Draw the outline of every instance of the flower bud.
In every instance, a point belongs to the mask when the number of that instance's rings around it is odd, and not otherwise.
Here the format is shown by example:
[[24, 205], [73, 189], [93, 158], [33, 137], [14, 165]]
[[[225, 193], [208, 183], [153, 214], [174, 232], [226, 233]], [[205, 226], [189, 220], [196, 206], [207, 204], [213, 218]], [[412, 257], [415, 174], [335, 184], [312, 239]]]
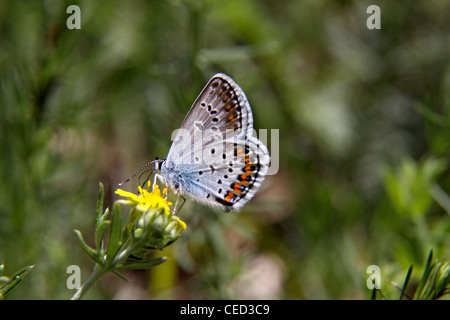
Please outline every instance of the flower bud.
[[143, 248], [156, 248], [161, 249], [176, 240], [182, 231], [186, 229], [186, 224], [177, 217], [172, 215], [169, 207], [172, 203], [162, 197], [158, 185], [155, 185], [153, 191], [149, 193], [150, 182], [146, 190], [139, 187], [139, 196], [119, 189], [115, 192], [122, 196], [128, 197], [128, 200], [121, 200], [124, 203], [133, 205], [132, 214], [125, 229], [130, 231], [136, 241], [142, 241], [142, 247], [135, 250], [137, 251]]

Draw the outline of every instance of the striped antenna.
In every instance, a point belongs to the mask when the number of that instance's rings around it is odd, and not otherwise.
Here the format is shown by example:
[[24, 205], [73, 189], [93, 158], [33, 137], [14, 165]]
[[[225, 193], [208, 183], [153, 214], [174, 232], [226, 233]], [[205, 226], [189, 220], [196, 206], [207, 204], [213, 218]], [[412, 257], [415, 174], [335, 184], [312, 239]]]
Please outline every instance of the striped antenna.
[[[128, 182], [144, 169], [150, 165], [155, 163], [158, 159], [157, 157], [156, 160], [151, 161], [147, 163], [140, 168], [131, 176], [125, 180], [119, 183], [118, 186], [120, 187], [124, 185], [124, 184]], [[150, 170], [152, 171], [155, 169], [153, 168]]]

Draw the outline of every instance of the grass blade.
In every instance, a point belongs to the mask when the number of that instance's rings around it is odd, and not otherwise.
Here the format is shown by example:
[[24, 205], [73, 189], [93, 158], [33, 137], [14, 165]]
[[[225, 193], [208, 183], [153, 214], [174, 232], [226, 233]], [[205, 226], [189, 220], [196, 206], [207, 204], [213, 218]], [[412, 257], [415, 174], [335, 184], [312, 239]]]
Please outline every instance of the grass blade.
[[406, 289], [408, 285], [412, 274], [413, 266], [412, 264], [408, 270], [404, 283], [399, 300], [402, 300], [403, 297]]
[[426, 282], [432, 269], [432, 266], [430, 269], [431, 263], [431, 261], [433, 257], [433, 250], [430, 250], [424, 270], [421, 280], [419, 282], [418, 286], [414, 295], [414, 299], [421, 299], [420, 297]]

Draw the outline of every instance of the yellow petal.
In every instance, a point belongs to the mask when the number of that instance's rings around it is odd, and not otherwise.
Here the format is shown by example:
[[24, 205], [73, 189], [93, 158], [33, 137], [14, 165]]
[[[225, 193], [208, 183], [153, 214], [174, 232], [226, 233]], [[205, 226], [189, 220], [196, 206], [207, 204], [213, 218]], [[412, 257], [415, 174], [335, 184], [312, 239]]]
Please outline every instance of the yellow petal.
[[130, 192], [125, 191], [121, 189], [118, 189], [114, 192], [117, 194], [121, 196], [130, 198], [131, 199], [135, 200], [139, 198], [140, 197]]

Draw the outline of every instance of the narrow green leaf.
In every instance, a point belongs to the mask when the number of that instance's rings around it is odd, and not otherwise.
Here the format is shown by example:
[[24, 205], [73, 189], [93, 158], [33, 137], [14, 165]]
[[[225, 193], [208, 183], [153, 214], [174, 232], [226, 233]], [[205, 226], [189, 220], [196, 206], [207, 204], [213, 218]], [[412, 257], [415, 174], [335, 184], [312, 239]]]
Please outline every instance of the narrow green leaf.
[[103, 263], [100, 258], [98, 252], [87, 244], [84, 240], [82, 234], [79, 230], [74, 230], [77, 235], [80, 242], [82, 248], [86, 253], [89, 257], [90, 257], [97, 263], [101, 265], [103, 265]]
[[107, 217], [109, 213], [109, 208], [106, 208], [104, 213], [101, 217], [101, 221], [104, 221]]
[[113, 208], [111, 219], [110, 232], [108, 244], [108, 248], [106, 249], [107, 259], [109, 261], [113, 261], [121, 245], [121, 209], [119, 203], [115, 202]]
[[95, 223], [96, 228], [96, 230], [101, 221], [101, 219], [103, 212], [103, 205], [104, 191], [104, 187], [102, 183], [100, 181], [99, 186], [99, 191], [97, 200], [96, 211], [96, 225]]
[[430, 270], [428, 278], [426, 282], [426, 286], [424, 290], [420, 299], [427, 300], [432, 300], [435, 293], [435, 288], [436, 272], [435, 263], [433, 263], [433, 264], [430, 268]]
[[[450, 271], [447, 271], [446, 274], [443, 275], [440, 280], [436, 286], [436, 291], [437, 293], [436, 298], [438, 298], [445, 294], [445, 291], [447, 287], [450, 283]], [[444, 268], [440, 268], [440, 270], [448, 270], [448, 263], [443, 263]]]
[[24, 278], [34, 267], [34, 265], [30, 266], [27, 266], [21, 269], [9, 277], [12, 277], [10, 278], [19, 277]]
[[11, 290], [21, 282], [34, 267], [34, 265], [32, 266], [28, 266], [21, 269], [9, 277], [10, 281], [4, 286], [0, 289], [0, 297], [4, 296]]
[[377, 289], [375, 288], [373, 288], [372, 291], [371, 296], [371, 300], [376, 300], [377, 293]]
[[129, 281], [128, 280], [127, 278], [116, 271], [112, 270], [114, 271], [111, 272], [121, 279], [125, 281]]
[[406, 289], [409, 283], [411, 276], [413, 268], [413, 266], [412, 264], [408, 270], [404, 283], [399, 300], [402, 300], [403, 297]]
[[431, 249], [427, 259], [426, 265], [425, 265], [423, 274], [416, 290], [414, 295], [414, 299], [421, 299], [422, 292], [426, 283], [432, 268], [430, 268], [432, 257], [433, 259], [433, 250]]
[[99, 225], [97, 227], [95, 231], [95, 242], [97, 251], [100, 252], [102, 249], [102, 243], [104, 234], [106, 230], [107, 230], [111, 223], [111, 221], [107, 220], [105, 221], [101, 221]]
[[115, 269], [122, 270], [145, 269], [147, 269], [158, 265], [166, 261], [168, 259], [165, 257], [160, 257], [149, 260], [143, 261], [133, 261], [122, 264], [119, 264]]

